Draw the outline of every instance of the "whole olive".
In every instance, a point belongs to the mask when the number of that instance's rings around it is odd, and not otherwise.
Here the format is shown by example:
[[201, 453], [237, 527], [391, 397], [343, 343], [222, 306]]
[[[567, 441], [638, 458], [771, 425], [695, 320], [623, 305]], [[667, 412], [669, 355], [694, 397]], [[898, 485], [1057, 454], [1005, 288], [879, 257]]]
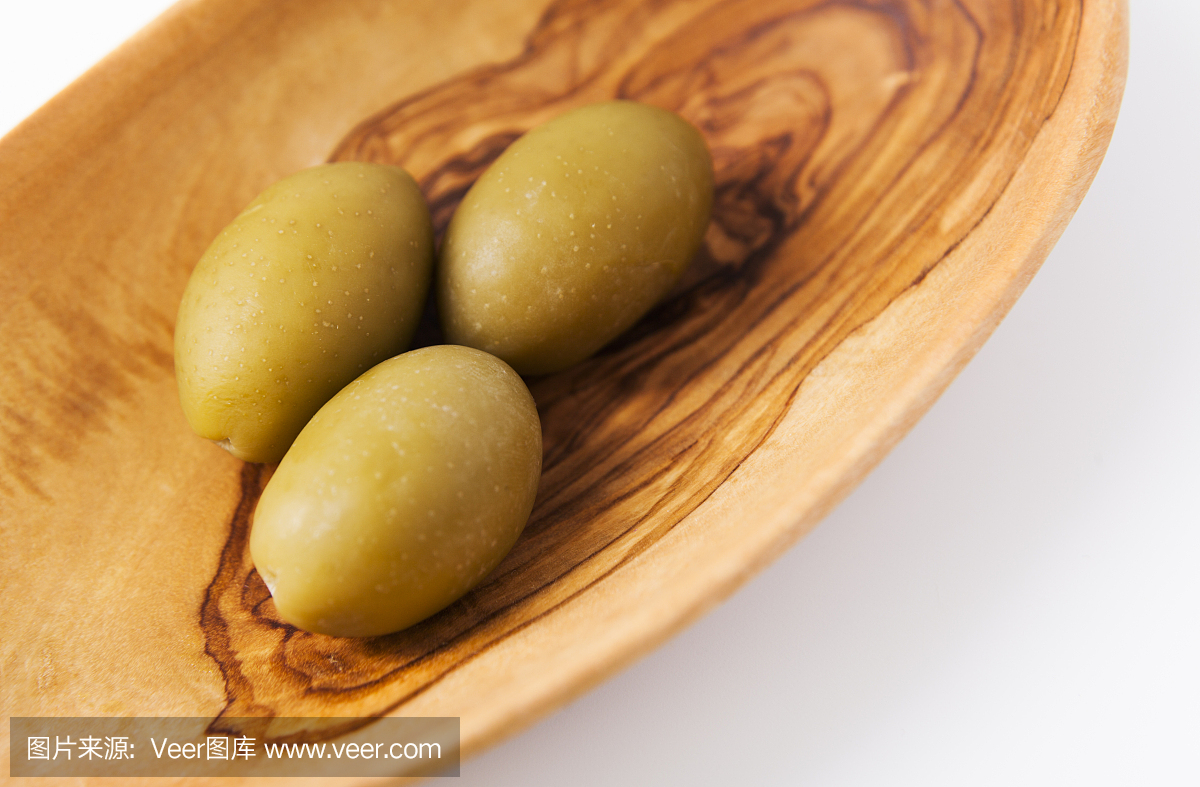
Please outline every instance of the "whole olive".
[[437, 280], [439, 313], [448, 340], [492, 352], [523, 374], [543, 374], [560, 370], [586, 358], [633, 324], [672, 287], [700, 247], [709, 219], [713, 197], [712, 159], [701, 134], [681, 117], [659, 108], [628, 101], [613, 101], [578, 108], [526, 133], [501, 154], [470, 189], [449, 224], [439, 258]]
[[465, 347], [445, 345], [417, 349], [381, 363], [351, 383], [319, 410], [295, 441], [264, 490], [255, 513], [250, 543], [254, 564], [271, 591], [280, 617], [299, 628], [337, 636], [374, 636], [405, 628], [444, 608], [478, 584], [511, 549], [531, 513], [541, 470], [541, 429], [534, 401], [521, 379], [510, 367], [487, 353]]
[[175, 330], [176, 373], [184, 414], [197, 434], [218, 442], [241, 459], [257, 462], [278, 462], [310, 417], [341, 388], [373, 365], [406, 349], [415, 330], [432, 274], [432, 233], [428, 209], [413, 179], [400, 168], [352, 162], [319, 166], [299, 172], [270, 186], [219, 234], [194, 269], [182, 299]]

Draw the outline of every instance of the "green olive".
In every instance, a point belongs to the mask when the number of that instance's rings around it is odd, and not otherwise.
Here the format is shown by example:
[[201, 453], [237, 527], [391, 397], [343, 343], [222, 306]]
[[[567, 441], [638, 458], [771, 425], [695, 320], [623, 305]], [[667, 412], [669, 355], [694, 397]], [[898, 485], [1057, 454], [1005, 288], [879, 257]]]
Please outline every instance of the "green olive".
[[617, 101], [580, 107], [528, 132], [510, 146], [472, 186], [450, 222], [440, 255], [437, 279], [439, 313], [448, 341], [490, 351], [524, 374], [542, 374], [561, 370], [591, 355], [639, 319], [672, 287], [699, 248], [708, 224], [713, 196], [712, 160], [704, 140], [695, 128], [672, 112], [633, 102]]
[[194, 269], [181, 302], [175, 333], [176, 374], [184, 413], [196, 433], [219, 443], [242, 460], [277, 463], [310, 417], [346, 384], [377, 363], [405, 350], [413, 336], [432, 276], [432, 233], [428, 209], [413, 179], [400, 168], [351, 162], [314, 167], [285, 178], [267, 189], [221, 232]]
[[519, 536], [531, 512], [541, 471], [541, 430], [533, 398], [519, 376], [496, 357], [472, 348], [446, 345], [417, 349], [381, 363], [351, 383], [326, 404], [304, 428], [266, 486], [256, 510], [250, 542], [253, 563], [271, 591], [280, 617], [301, 629], [338, 636], [375, 636], [403, 629], [444, 608], [475, 586], [497, 565]]

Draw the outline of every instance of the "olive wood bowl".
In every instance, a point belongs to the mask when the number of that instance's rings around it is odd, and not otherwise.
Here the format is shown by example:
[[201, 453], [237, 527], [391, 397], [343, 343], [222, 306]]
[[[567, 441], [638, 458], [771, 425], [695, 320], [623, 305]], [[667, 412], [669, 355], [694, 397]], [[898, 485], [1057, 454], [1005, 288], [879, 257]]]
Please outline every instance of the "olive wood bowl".
[[[717, 603], [812, 528], [912, 426], [985, 340], [1035, 273], [1084, 196], [1111, 136], [1125, 77], [1126, 0], [466, 0], [354, 1], [190, 0], [171, 8], [0, 141], [0, 634], [1, 716], [460, 716], [464, 756], [511, 734], [637, 658]], [[242, 463], [189, 431], [178, 402], [171, 349], [175, 312], [191, 269], [214, 235], [268, 183], [326, 159], [399, 163], [421, 183], [440, 231], [473, 178], [518, 134], [572, 107], [616, 96], [674, 109], [701, 129], [714, 153], [717, 197], [704, 248], [679, 286], [637, 326], [578, 368], [529, 381], [544, 423], [544, 474], [531, 521], [513, 551], [479, 588], [426, 622], [398, 634], [360, 641], [308, 634], [281, 623], [245, 548], [255, 503], [272, 468]]]

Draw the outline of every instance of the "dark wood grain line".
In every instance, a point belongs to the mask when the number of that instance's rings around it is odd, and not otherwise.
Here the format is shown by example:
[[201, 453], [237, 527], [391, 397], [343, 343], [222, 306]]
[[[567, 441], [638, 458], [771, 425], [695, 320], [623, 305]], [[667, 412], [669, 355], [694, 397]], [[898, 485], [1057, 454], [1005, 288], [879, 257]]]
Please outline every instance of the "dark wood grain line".
[[252, 515], [265, 481], [262, 466], [244, 463], [240, 475], [240, 492], [237, 504], [229, 520], [229, 534], [222, 549], [216, 573], [206, 589], [199, 612], [200, 627], [204, 634], [205, 652], [219, 667], [225, 687], [226, 711], [235, 708], [244, 716], [258, 716], [271, 715], [271, 708], [254, 703], [254, 684], [241, 672], [239, 659], [230, 635], [230, 622], [221, 609], [222, 602], [227, 602], [232, 596], [240, 595], [242, 583], [237, 569], [247, 552]]
[[136, 336], [124, 336], [110, 329], [95, 312], [104, 299], [91, 302], [88, 294], [104, 287], [104, 283], [80, 282], [74, 300], [41, 290], [33, 291], [17, 310], [27, 312], [31, 328], [45, 339], [53, 338], [59, 341], [17, 342], [0, 359], [0, 512], [8, 499], [22, 492], [52, 504], [55, 490], [45, 488], [39, 478], [43, 465], [67, 463], [75, 455], [79, 441], [89, 432], [106, 432], [122, 403], [130, 399], [144, 381], [173, 374], [170, 322], [156, 309], [145, 305], [131, 322], [141, 327]]

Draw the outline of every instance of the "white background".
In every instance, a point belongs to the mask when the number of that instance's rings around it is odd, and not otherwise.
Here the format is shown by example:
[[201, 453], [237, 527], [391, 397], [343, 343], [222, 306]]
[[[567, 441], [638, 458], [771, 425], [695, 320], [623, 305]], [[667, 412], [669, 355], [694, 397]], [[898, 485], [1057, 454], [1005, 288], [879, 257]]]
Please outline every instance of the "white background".
[[[463, 765], [461, 783], [473, 785], [752, 784], [855, 785], [1200, 785], [1200, 326], [1200, 5], [1192, 0], [1132, 0], [1131, 68], [1121, 115], [1107, 158], [1075, 219], [1026, 293], [986, 346], [913, 432], [815, 532], [714, 612], [638, 664], [506, 743]], [[0, 132], [5, 132], [169, 4], [161, 0], [0, 2]]]

